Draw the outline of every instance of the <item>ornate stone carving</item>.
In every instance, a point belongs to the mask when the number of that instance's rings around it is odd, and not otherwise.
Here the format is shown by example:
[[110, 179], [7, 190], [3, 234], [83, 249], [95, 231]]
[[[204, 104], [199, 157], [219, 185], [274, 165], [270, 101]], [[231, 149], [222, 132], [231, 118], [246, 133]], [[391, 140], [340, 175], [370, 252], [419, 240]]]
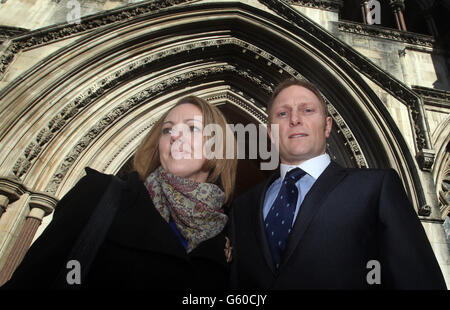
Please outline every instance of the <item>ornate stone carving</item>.
[[103, 173], [110, 165], [122, 152], [130, 143], [139, 137], [156, 123], [156, 119], [140, 130], [132, 136], [123, 144], [116, 150], [114, 154], [107, 162], [102, 169]]
[[337, 128], [337, 132], [343, 139], [346, 143], [350, 152], [353, 156], [354, 160], [356, 164], [359, 168], [367, 168], [368, 166], [366, 159], [363, 153], [361, 148], [358, 143], [351, 130], [348, 126], [343, 118], [333, 105], [327, 101], [327, 105], [328, 111], [330, 115], [333, 119], [334, 126], [338, 127]]
[[[444, 167], [445, 167], [442, 174], [443, 175], [442, 179], [437, 185], [439, 204], [440, 211], [441, 215], [441, 218], [444, 219], [448, 216], [450, 216], [450, 160], [447, 159], [447, 161]], [[448, 155], [448, 151], [447, 154], [447, 158], [449, 158]]]
[[437, 106], [445, 108], [450, 108], [450, 91], [441, 90], [435, 89], [419, 86], [412, 86], [413, 91], [415, 92], [422, 97], [424, 102], [426, 105], [430, 105]]
[[418, 152], [417, 157], [418, 163], [422, 170], [427, 171], [431, 171], [432, 166], [434, 162], [435, 155], [435, 151], [433, 150], [423, 149]]
[[4, 72], [5, 73], [8, 66], [13, 60], [14, 59], [14, 55], [20, 50], [20, 48], [17, 43], [11, 42], [10, 42], [6, 49], [3, 51], [1, 56], [0, 57], [0, 81], [3, 76]]
[[[87, 31], [90, 31], [103, 26], [119, 22], [142, 15], [156, 12], [160, 10], [168, 7], [185, 3], [193, 0], [156, 0], [154, 1], [147, 1], [144, 3], [126, 6], [125, 8], [117, 9], [88, 16], [81, 19], [81, 23], [77, 24], [71, 24], [65, 23], [44, 29], [39, 29], [18, 37], [14, 38], [11, 48], [6, 51], [0, 58], [0, 80], [6, 71], [7, 67], [13, 60], [16, 53], [23, 49], [31, 48], [37, 46], [51, 43], [55, 41]], [[17, 30], [15, 34], [21, 34]], [[2, 29], [0, 27], [0, 36]], [[26, 32], [25, 29], [22, 33]]]
[[[135, 72], [144, 71], [155, 61], [160, 61], [165, 57], [192, 52], [197, 49], [201, 49], [223, 47], [239, 47], [243, 53], [248, 53], [263, 58], [268, 66], [274, 66], [294, 77], [300, 78], [300, 74], [291, 67], [272, 55], [250, 44], [234, 38], [211, 40], [205, 42], [198, 42], [182, 47], [178, 47], [160, 52], [124, 65], [108, 76], [104, 77], [84, 92], [76, 97], [73, 102], [68, 104], [48, 123], [47, 127], [41, 130], [33, 142], [29, 145], [24, 153], [24, 158], [19, 158], [13, 170], [14, 174], [20, 177], [25, 173], [42, 148], [76, 113], [80, 112], [102, 94], [106, 92], [111, 88], [124, 81]], [[149, 100], [153, 96], [168, 88], [184, 83], [189, 83], [191, 80], [209, 76], [213, 74], [222, 74], [226, 72], [236, 74], [253, 83], [270, 95], [272, 91], [273, 85], [266, 84], [263, 80], [248, 70], [241, 70], [229, 65], [218, 67], [207, 68], [189, 72], [179, 76], [171, 77], [140, 92], [127, 100], [122, 104], [114, 109], [86, 134], [76, 145], [66, 158], [55, 174], [47, 189], [50, 192], [55, 192], [61, 180], [65, 175], [69, 168], [79, 155], [102, 130], [135, 106]], [[341, 116], [334, 110], [333, 115], [336, 122], [348, 141], [358, 166], [367, 168], [367, 164], [359, 146]], [[266, 116], [254, 111], [260, 120], [265, 121]]]
[[21, 195], [28, 191], [26, 187], [18, 180], [13, 179], [8, 177], [0, 177], [0, 195], [5, 195], [8, 199], [8, 204], [12, 203], [20, 198]]
[[[176, 47], [156, 53], [129, 63], [118, 69], [106, 77], [103, 77], [65, 106], [62, 109], [44, 128], [40, 130], [34, 141], [29, 144], [24, 152], [23, 157], [20, 157], [14, 166], [13, 173], [19, 177], [23, 176], [31, 165], [31, 161], [36, 158], [44, 145], [50, 141], [52, 137], [56, 135], [58, 131], [78, 113], [88, 106], [108, 90], [125, 81], [131, 76], [139, 72], [143, 72], [149, 69], [156, 62], [161, 61], [166, 57], [177, 55], [181, 57], [190, 53], [196, 50], [217, 49], [217, 47], [226, 48], [235, 48], [237, 47], [250, 54], [264, 58], [268, 66], [281, 67], [282, 72], [286, 72], [296, 77], [300, 75], [292, 68], [277, 58], [263, 51], [252, 45], [235, 38], [229, 38], [192, 43], [183, 47]], [[146, 89], [126, 101], [123, 106], [117, 108], [114, 115], [119, 115], [131, 107], [149, 97], [152, 92], [161, 92], [167, 87], [171, 85], [177, 84], [181, 81], [181, 77], [170, 77], [162, 83], [155, 84], [155, 89]], [[272, 86], [262, 81], [263, 80], [249, 71], [241, 70], [235, 70], [234, 73], [256, 84], [262, 90], [269, 94], [272, 92]], [[209, 69], [202, 69], [205, 77], [211, 73]], [[184, 78], [194, 78], [194, 74], [188, 72]], [[88, 136], [96, 135], [98, 132], [94, 129]]]
[[431, 36], [402, 31], [384, 27], [359, 23], [346, 21], [339, 21], [338, 26], [340, 31], [363, 35], [385, 39], [397, 41], [406, 43], [410, 44], [423, 46], [431, 48], [435, 45], [435, 39]]
[[6, 26], [0, 25], [0, 38], [8, 38], [17, 36], [22, 35], [29, 32], [29, 30], [27, 29], [16, 27]]
[[12, 172], [13, 170], [14, 175], [20, 178], [23, 175], [27, 172], [31, 165], [31, 162], [27, 159], [22, 157], [20, 158], [19, 158], [13, 167]]
[[[209, 102], [220, 100], [227, 100], [232, 102], [246, 111], [258, 120], [262, 124], [267, 124], [267, 114], [258, 109], [254, 99], [247, 96], [240, 91], [232, 87], [231, 92], [224, 92], [217, 94], [205, 97], [205, 99]], [[246, 99], [244, 100], [240, 99], [236, 94], [238, 94]], [[259, 108], [264, 107], [260, 103]]]
[[419, 207], [418, 211], [418, 215], [421, 216], [427, 217], [431, 215], [431, 207], [428, 205], [423, 205]]
[[343, 6], [343, 1], [341, 0], [287, 0], [286, 2], [292, 5], [296, 5], [315, 8], [316, 9], [328, 10], [333, 11], [339, 11]]

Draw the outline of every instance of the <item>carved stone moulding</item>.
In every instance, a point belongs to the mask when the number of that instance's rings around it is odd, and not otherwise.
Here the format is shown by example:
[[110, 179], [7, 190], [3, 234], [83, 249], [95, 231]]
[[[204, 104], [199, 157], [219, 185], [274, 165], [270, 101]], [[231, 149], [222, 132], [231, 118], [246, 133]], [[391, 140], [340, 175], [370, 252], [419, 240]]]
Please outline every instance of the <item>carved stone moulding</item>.
[[434, 162], [435, 155], [436, 155], [434, 150], [424, 149], [423, 149], [419, 151], [416, 157], [417, 157], [418, 162], [421, 169], [425, 171], [431, 171], [432, 166]]
[[52, 196], [45, 193], [39, 193], [33, 192], [35, 193], [31, 193], [29, 203], [30, 209], [34, 208], [38, 208], [43, 210], [44, 212], [44, 216], [45, 216], [53, 212], [54, 209], [58, 202], [58, 199], [57, 199]]
[[[15, 166], [15, 173], [19, 176], [23, 175], [30, 166], [30, 164], [36, 157], [43, 145], [49, 142], [53, 135], [78, 111], [98, 98], [94, 95], [100, 96], [116, 83], [124, 81], [130, 77], [132, 69], [122, 71], [117, 77], [109, 79], [104, 79], [100, 87], [93, 89], [90, 95], [78, 98], [74, 101], [72, 106], [68, 106], [66, 110], [59, 116], [50, 122], [48, 128], [42, 129], [37, 137], [35, 142], [24, 152], [24, 156], [18, 160]], [[79, 155], [99, 132], [114, 122], [116, 116], [111, 116], [90, 130], [88, 134], [84, 136], [66, 159], [60, 167], [55, 175], [55, 185], [48, 188], [50, 192], [57, 189], [58, 183], [64, 176], [69, 168]], [[261, 78], [249, 72], [235, 69], [226, 70], [216, 74], [221, 74], [225, 72], [231, 75], [236, 74], [258, 84], [261, 89], [268, 93], [272, 91], [272, 84], [264, 83]], [[359, 56], [330, 39], [314, 27], [310, 25], [311, 32], [316, 34], [323, 41], [331, 45], [338, 47], [345, 56], [354, 63], [358, 61]], [[140, 93], [141, 99], [133, 97], [126, 102], [132, 106], [143, 99], [144, 101], [149, 99], [153, 95], [147, 90]], [[395, 80], [389, 88], [398, 95], [405, 96], [401, 87], [394, 88], [396, 85]], [[295, 70], [287, 66], [279, 67], [283, 65], [277, 64], [281, 71], [287, 70], [291, 75], [296, 74]], [[360, 66], [368, 70], [374, 68], [370, 64], [362, 61]], [[127, 113], [127, 107], [120, 106], [118, 113]], [[158, 84], [158, 91], [166, 90], [166, 85]], [[146, 64], [142, 63], [138, 67], [144, 70], [142, 66], [152, 63], [148, 60]], [[181, 82], [189, 81], [189, 76], [181, 78]], [[293, 12], [287, 11], [293, 19], [297, 16]], [[174, 86], [178, 81], [168, 81], [167, 83]], [[244, 50], [251, 51], [252, 47], [246, 46]], [[299, 24], [305, 25], [306, 21], [298, 21]], [[375, 70], [379, 76], [383, 76], [383, 72], [379, 73]], [[192, 81], [199, 77], [197, 76], [192, 76]], [[202, 76], [207, 76], [209, 73], [204, 72]], [[419, 121], [418, 127], [420, 131], [421, 126]], [[262, 51], [260, 56], [265, 57]], [[271, 63], [278, 61], [271, 60]], [[357, 153], [357, 158], [361, 158]]]
[[18, 180], [8, 177], [0, 177], [0, 195], [3, 195], [7, 197], [9, 201], [9, 203], [11, 203], [19, 199], [21, 195], [23, 195], [26, 191], [27, 193], [27, 188]]
[[418, 215], [420, 216], [427, 217], [431, 215], [431, 207], [428, 205], [423, 205], [419, 207], [418, 211]]
[[154, 13], [166, 8], [177, 5], [194, 1], [192, 0], [156, 0], [154, 1], [146, 1], [143, 3], [128, 5], [122, 8], [112, 10], [81, 18], [81, 22], [77, 24], [71, 24], [65, 23], [36, 30], [30, 32], [24, 29], [7, 27], [0, 28], [0, 39], [3, 32], [5, 35], [12, 34], [16, 35], [11, 45], [0, 57], [0, 79], [2, 78], [9, 64], [13, 61], [15, 54], [24, 49], [28, 49], [38, 46], [47, 44], [92, 30], [107, 25], [124, 21], [141, 15]]
[[446, 160], [442, 174], [441, 180], [438, 182], [437, 187], [438, 192], [439, 206], [441, 214], [441, 218], [444, 219], [448, 216], [450, 216], [450, 157], [447, 152]]
[[54, 209], [58, 201], [57, 199], [45, 193], [32, 191], [22, 184], [20, 181], [10, 177], [0, 177], [0, 195], [6, 196], [8, 199], [8, 205], [18, 200], [22, 195], [26, 193], [30, 193], [30, 199], [28, 203], [30, 208], [39, 208], [43, 210], [45, 215], [50, 214]]
[[287, 0], [286, 2], [289, 4], [293, 5], [297, 5], [307, 7], [324, 10], [335, 11], [339, 11], [343, 6], [343, 1], [341, 0]]
[[[232, 93], [227, 93], [226, 95], [226, 99], [227, 99], [241, 107], [250, 114], [258, 119], [258, 121], [262, 124], [267, 124], [267, 113], [261, 111], [261, 109], [255, 104], [255, 100], [252, 98], [247, 98], [247, 100], [246, 101], [242, 100]], [[245, 94], [241, 94], [241, 93], [238, 95], [245, 96]]]
[[446, 108], [450, 109], [450, 91], [441, 90], [414, 85], [413, 87], [412, 85], [412, 90], [422, 97], [425, 104], [428, 105], [438, 106], [444, 108]]
[[434, 37], [410, 32], [407, 32], [389, 28], [379, 26], [363, 24], [355, 22], [345, 21], [338, 21], [338, 29], [343, 32], [346, 32], [355, 34], [368, 36], [400, 42], [432, 48], [434, 47], [435, 43]]
[[[275, 67], [282, 71], [293, 76], [299, 75], [295, 70], [277, 58], [267, 53], [252, 45], [235, 38], [221, 39], [198, 42], [182, 47], [176, 47], [159, 52], [126, 64], [119, 68], [109, 75], [101, 78], [98, 82], [94, 83], [70, 102], [63, 107], [60, 112], [48, 122], [47, 126], [40, 130], [33, 141], [25, 149], [21, 157], [19, 157], [14, 165], [12, 170], [15, 175], [20, 178], [29, 170], [33, 162], [39, 155], [41, 151], [50, 140], [76, 115], [95, 102], [110, 90], [118, 85], [127, 81], [140, 72], [145, 72], [151, 69], [153, 64], [162, 61], [167, 57], [183, 57], [197, 51], [207, 52], [208, 49], [215, 50], [219, 47], [223, 49], [234, 49], [238, 52], [244, 52], [251, 57], [261, 57], [267, 65]], [[156, 89], [147, 89], [129, 99], [122, 105], [116, 108], [114, 115], [123, 113], [131, 106], [149, 97], [151, 92], [162, 92], [167, 85], [172, 85], [179, 82], [180, 77], [171, 77], [164, 82], [155, 85]], [[263, 82], [261, 78], [247, 70], [239, 70], [238, 74], [242, 77], [258, 85], [259, 89], [269, 95], [272, 91], [272, 85]], [[78, 144], [82, 147], [94, 136], [100, 131], [102, 130], [98, 128], [93, 128], [89, 134]], [[187, 76], [196, 74], [187, 73]], [[109, 121], [105, 118], [104, 123]]]
[[10, 38], [26, 34], [26, 33], [31, 32], [27, 29], [23, 29], [25, 28], [6, 26], [0, 25], [0, 39], [3, 39]]
[[148, 131], [156, 122], [155, 120], [142, 128], [132, 136], [130, 136], [126, 142], [121, 145], [120, 146], [109, 159], [103, 167], [102, 170], [103, 172], [107, 170], [110, 165], [118, 158], [129, 145], [131, 143], [138, 138], [142, 136], [142, 134]]
[[359, 144], [352, 131], [344, 119], [335, 107], [331, 103], [327, 101], [327, 107], [329, 114], [333, 119], [333, 123], [337, 128], [337, 132], [343, 141], [343, 145], [347, 146], [347, 148], [352, 156], [356, 167], [363, 168], [369, 168], [366, 158]]

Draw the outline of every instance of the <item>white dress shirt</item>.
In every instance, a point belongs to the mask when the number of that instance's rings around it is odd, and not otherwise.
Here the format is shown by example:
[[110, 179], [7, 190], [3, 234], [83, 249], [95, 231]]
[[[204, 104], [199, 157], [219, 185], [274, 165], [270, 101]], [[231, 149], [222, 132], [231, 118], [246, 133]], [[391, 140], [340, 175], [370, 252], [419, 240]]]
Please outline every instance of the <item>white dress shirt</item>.
[[299, 193], [292, 225], [295, 222], [300, 206], [308, 192], [318, 178], [328, 166], [331, 161], [328, 154], [323, 154], [306, 161], [297, 166], [288, 165], [284, 164], [280, 164], [280, 177], [273, 182], [269, 187], [265, 196], [263, 207], [263, 217], [265, 219], [276, 198], [281, 187], [282, 182], [288, 171], [297, 167], [298, 167], [307, 173], [296, 183]]

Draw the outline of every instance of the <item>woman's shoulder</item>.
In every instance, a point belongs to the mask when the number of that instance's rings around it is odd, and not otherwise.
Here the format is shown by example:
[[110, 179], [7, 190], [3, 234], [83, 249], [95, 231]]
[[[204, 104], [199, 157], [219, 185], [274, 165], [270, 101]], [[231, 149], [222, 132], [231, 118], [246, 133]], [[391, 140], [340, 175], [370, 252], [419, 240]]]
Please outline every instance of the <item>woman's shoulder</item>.
[[85, 180], [94, 183], [99, 186], [104, 185], [103, 183], [109, 183], [114, 175], [103, 173], [90, 167], [85, 167], [84, 169], [86, 173], [86, 175], [81, 179], [87, 179]]
[[86, 167], [85, 170], [86, 174], [78, 180], [75, 184], [61, 199], [59, 204], [63, 204], [69, 200], [73, 200], [74, 199], [78, 200], [89, 197], [93, 198], [98, 195], [91, 196], [93, 194], [102, 192], [107, 186], [110, 181], [110, 176], [88, 167]]
[[58, 218], [61, 215], [67, 213], [73, 216], [79, 216], [84, 217], [84, 215], [88, 216], [103, 196], [112, 180], [117, 177], [111, 174], [104, 173], [89, 167], [85, 167], [86, 174], [80, 179], [76, 183], [61, 199], [55, 209], [54, 217]]
[[84, 169], [86, 173], [82, 178], [77, 181], [77, 182], [67, 194], [67, 196], [71, 192], [88, 192], [86, 193], [97, 192], [95, 193], [103, 192], [111, 182], [114, 179], [121, 181], [125, 185], [129, 183], [142, 183], [139, 178], [138, 174], [134, 171], [119, 177], [119, 176], [111, 174], [104, 173], [90, 167], [85, 167]]

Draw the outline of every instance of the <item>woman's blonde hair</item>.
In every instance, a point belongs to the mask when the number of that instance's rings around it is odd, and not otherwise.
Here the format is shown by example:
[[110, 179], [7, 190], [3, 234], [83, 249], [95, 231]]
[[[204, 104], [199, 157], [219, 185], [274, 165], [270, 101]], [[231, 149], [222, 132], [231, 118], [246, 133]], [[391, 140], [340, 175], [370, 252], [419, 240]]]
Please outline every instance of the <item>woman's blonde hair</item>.
[[[162, 132], [162, 125], [169, 112], [174, 108], [182, 104], [192, 104], [198, 107], [202, 111], [203, 123], [203, 128], [210, 124], [216, 124], [221, 126], [223, 138], [218, 140], [223, 142], [223, 156], [220, 158], [207, 159], [201, 170], [210, 171], [206, 182], [218, 185], [225, 192], [225, 203], [229, 201], [234, 190], [237, 164], [237, 147], [234, 135], [227, 123], [225, 117], [219, 109], [211, 105], [207, 101], [195, 96], [188, 96], [181, 99], [155, 123], [150, 131], [140, 144], [134, 156], [133, 162], [133, 166], [140, 176], [141, 180], [145, 180], [151, 172], [160, 166], [159, 142]], [[233, 158], [226, 158], [226, 153], [227, 147], [233, 147]], [[232, 138], [227, 141], [227, 136]], [[226, 144], [232, 142], [232, 146]]]

